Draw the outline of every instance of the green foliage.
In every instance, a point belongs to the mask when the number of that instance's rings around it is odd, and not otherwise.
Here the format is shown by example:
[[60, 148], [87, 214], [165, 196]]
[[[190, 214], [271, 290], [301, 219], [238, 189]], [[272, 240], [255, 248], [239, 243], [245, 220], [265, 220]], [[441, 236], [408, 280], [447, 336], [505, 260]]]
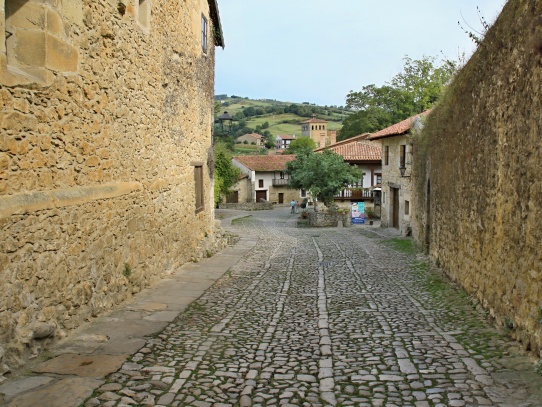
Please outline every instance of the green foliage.
[[224, 143], [216, 143], [214, 147], [215, 163], [215, 188], [214, 192], [215, 204], [219, 202], [221, 194], [227, 194], [235, 183], [239, 180], [240, 170], [232, 164], [231, 159], [232, 156], [230, 151]]
[[287, 172], [290, 177], [289, 185], [296, 189], [304, 189], [310, 191], [311, 194], [327, 206], [331, 205], [334, 201], [334, 196], [347, 186], [356, 182], [362, 177], [361, 171], [356, 167], [344, 162], [343, 157], [327, 149], [322, 153], [314, 153], [310, 150], [306, 150], [297, 155], [296, 159], [287, 163]]
[[290, 144], [286, 150], [285, 150], [284, 154], [297, 154], [301, 153], [306, 150], [314, 150], [316, 147], [316, 143], [309, 137], [299, 137], [298, 139], [292, 140]]
[[130, 265], [126, 262], [125, 261], [123, 271], [123, 275], [127, 278], [131, 276], [132, 272]]
[[405, 55], [403, 70], [394, 76], [390, 82], [380, 87], [373, 84], [364, 86], [361, 91], [350, 91], [346, 98], [347, 106], [357, 112], [346, 118], [343, 123], [343, 128], [339, 131], [338, 140], [343, 140], [367, 132], [374, 132], [431, 108], [439, 98], [445, 86], [451, 79], [457, 70], [458, 64], [452, 61], [448, 60], [437, 63], [436, 58], [424, 56], [421, 60], [414, 60]]

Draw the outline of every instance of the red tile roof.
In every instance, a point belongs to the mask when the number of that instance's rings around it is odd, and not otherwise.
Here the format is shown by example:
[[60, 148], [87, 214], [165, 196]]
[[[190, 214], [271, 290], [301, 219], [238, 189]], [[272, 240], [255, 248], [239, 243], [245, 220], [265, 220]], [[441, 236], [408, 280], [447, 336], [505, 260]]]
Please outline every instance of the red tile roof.
[[338, 142], [327, 147], [316, 149], [316, 152], [328, 149], [342, 156], [345, 161], [381, 161], [382, 155], [382, 148], [379, 142], [367, 140], [361, 137], [368, 137], [364, 134], [356, 137]]
[[282, 171], [286, 170], [286, 163], [295, 159], [297, 156], [289, 154], [291, 155], [264, 155], [242, 156], [235, 156], [232, 158], [251, 170], [256, 171]]
[[263, 138], [263, 136], [257, 133], [246, 133], [248, 134], [244, 134], [241, 136], [239, 137], [250, 136], [254, 138], [261, 139]]
[[320, 119], [312, 118], [308, 120], [302, 122], [302, 124], [313, 123], [327, 123], [327, 121]]
[[402, 121], [384, 129], [372, 134], [369, 138], [370, 140], [374, 140], [383, 138], [401, 135], [407, 133], [411, 128], [416, 118], [427, 115], [431, 111], [426, 109], [426, 111], [406, 119]]
[[283, 140], [295, 140], [296, 138], [296, 136], [294, 135], [278, 135], [278, 137], [279, 137]]

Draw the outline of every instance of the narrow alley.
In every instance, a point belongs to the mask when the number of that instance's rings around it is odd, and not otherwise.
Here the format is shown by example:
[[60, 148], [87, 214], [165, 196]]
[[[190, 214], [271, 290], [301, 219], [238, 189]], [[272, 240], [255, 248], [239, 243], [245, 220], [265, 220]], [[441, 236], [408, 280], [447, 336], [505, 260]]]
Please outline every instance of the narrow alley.
[[348, 406], [542, 406], [541, 377], [531, 372], [505, 369], [526, 358], [507, 356], [513, 344], [490, 327], [462, 292], [451, 287], [435, 271], [430, 271], [425, 259], [417, 257], [410, 241], [391, 236], [384, 229], [367, 227], [344, 229], [296, 229], [294, 217], [283, 210], [254, 212], [232, 222], [240, 234], [256, 234], [260, 240], [257, 246], [160, 334], [150, 340], [119, 372], [112, 374], [86, 406], [156, 405], [165, 406]]

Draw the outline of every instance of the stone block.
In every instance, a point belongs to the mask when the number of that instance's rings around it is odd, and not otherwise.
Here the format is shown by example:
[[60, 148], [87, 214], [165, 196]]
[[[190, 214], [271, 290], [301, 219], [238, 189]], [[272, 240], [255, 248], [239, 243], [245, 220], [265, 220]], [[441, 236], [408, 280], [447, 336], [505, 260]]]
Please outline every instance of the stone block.
[[64, 25], [61, 17], [56, 11], [51, 9], [47, 9], [46, 16], [47, 14], [46, 27], [46, 31], [49, 33], [59, 37], [64, 37], [65, 33]]
[[83, 26], [83, 0], [62, 0], [61, 7], [62, 12], [62, 16], [68, 21], [79, 26]]
[[10, 2], [12, 5], [12, 11], [7, 13], [6, 18], [7, 22], [7, 26], [13, 29], [34, 30], [41, 30], [45, 29], [46, 21], [46, 9], [43, 4], [38, 3], [25, 0], [13, 0]]
[[43, 67], [46, 60], [46, 35], [44, 31], [30, 30], [18, 30], [16, 36], [12, 36], [13, 40], [8, 41], [8, 54], [11, 50], [13, 57], [8, 63], [24, 68], [25, 66], [34, 67]]
[[47, 35], [46, 51], [45, 52], [46, 55], [44, 63], [45, 67], [60, 72], [77, 72], [79, 61], [79, 53], [76, 47], [57, 37], [52, 35]]

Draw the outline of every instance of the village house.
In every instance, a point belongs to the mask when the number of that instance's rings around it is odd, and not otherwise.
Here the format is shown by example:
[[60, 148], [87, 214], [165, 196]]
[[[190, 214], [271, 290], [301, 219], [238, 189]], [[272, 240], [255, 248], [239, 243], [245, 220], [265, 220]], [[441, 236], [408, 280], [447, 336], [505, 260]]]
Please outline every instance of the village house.
[[288, 185], [289, 176], [286, 172], [287, 167], [287, 163], [295, 159], [295, 155], [272, 155], [270, 156], [236, 156], [232, 158], [232, 163], [241, 170], [243, 174], [247, 175], [247, 178], [241, 180], [233, 187], [233, 191], [238, 191], [238, 195], [246, 197], [246, 202], [259, 202], [262, 200], [277, 204], [289, 203], [292, 199], [297, 201], [307, 197], [306, 191], [291, 189]]
[[341, 191], [335, 198], [336, 204], [347, 203], [349, 207], [351, 202], [365, 202], [365, 207], [372, 208], [378, 217], [380, 214], [380, 203], [378, 189], [382, 181], [382, 150], [380, 142], [368, 140], [368, 133], [338, 142], [327, 147], [323, 147], [313, 150], [317, 153], [328, 149], [342, 156], [345, 162], [358, 167], [363, 174], [363, 178], [356, 183]]
[[213, 203], [213, 163], [212, 142], [215, 47], [224, 45], [216, 0], [174, 2], [165, 0], [73, 1], [7, 0], [0, 2], [0, 198], [0, 276], [0, 365], [16, 366], [32, 353], [35, 357], [46, 344], [174, 271], [181, 265], [220, 248], [220, 232], [215, 225]]
[[245, 143], [246, 141], [246, 144], [255, 145], [263, 148], [265, 144], [265, 140], [264, 136], [261, 135], [256, 133], [250, 133], [242, 135], [235, 140], [236, 143]]
[[302, 132], [301, 136], [306, 137], [310, 137], [314, 141], [317, 148], [321, 148], [336, 143], [336, 137], [337, 135], [335, 130], [329, 130], [328, 127], [327, 121], [313, 117], [312, 118], [301, 123], [302, 128]]
[[412, 165], [411, 159], [412, 155], [411, 132], [412, 126], [421, 127], [420, 117], [427, 115], [429, 111], [418, 114], [370, 135], [369, 140], [381, 142], [382, 148], [382, 191], [381, 201], [382, 205], [381, 218], [381, 226], [395, 228], [399, 230], [402, 235], [410, 235], [412, 231], [411, 226], [411, 216], [413, 212], [412, 201], [411, 171]]
[[278, 153], [283, 152], [289, 146], [292, 141], [296, 139], [295, 133], [294, 135], [277, 135], [275, 141], [275, 148]]

